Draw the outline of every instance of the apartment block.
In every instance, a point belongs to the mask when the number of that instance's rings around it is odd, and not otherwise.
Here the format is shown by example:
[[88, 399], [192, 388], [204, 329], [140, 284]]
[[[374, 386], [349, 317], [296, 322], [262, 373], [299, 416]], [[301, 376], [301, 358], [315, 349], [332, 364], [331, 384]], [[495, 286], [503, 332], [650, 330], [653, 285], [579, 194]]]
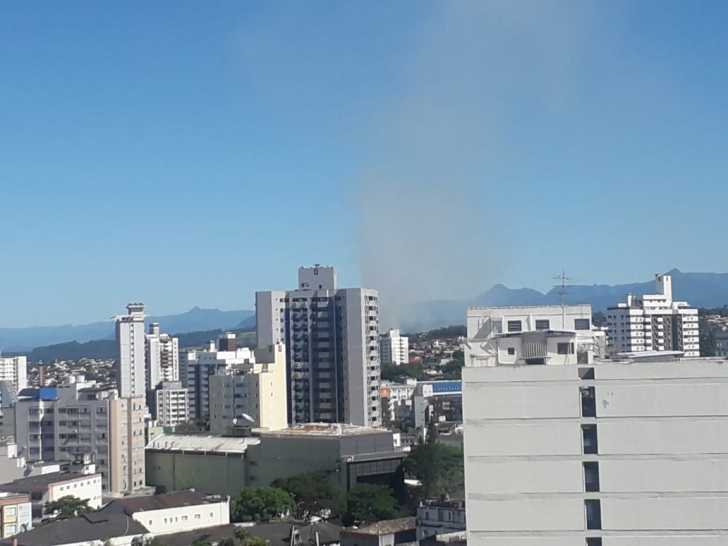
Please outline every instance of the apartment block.
[[409, 363], [409, 342], [408, 337], [402, 336], [399, 329], [391, 329], [380, 339], [380, 353], [382, 365], [399, 365]]
[[122, 398], [135, 397], [146, 397], [147, 393], [146, 358], [146, 349], [144, 323], [146, 316], [144, 312], [144, 303], [131, 303], [127, 305], [127, 315], [119, 315], [111, 318], [116, 321], [116, 334], [119, 347], [119, 357], [116, 364], [116, 371], [119, 394]]
[[262, 347], [282, 342], [286, 347], [289, 418], [290, 423], [323, 422], [341, 422], [364, 426], [380, 426], [382, 422], [380, 397], [379, 312], [377, 291], [363, 288], [340, 289], [337, 285], [336, 268], [317, 266], [299, 268], [299, 281], [297, 290], [256, 292], [256, 311], [258, 344]]
[[699, 324], [698, 310], [690, 307], [688, 303], [673, 300], [672, 277], [668, 275], [657, 274], [655, 278], [656, 294], [639, 296], [628, 294], [627, 301], [607, 309], [608, 343], [610, 353], [633, 353], [647, 351], [682, 351], [686, 357], [700, 357]]
[[271, 430], [281, 429], [287, 427], [287, 398], [285, 358], [285, 348], [281, 343], [267, 348], [256, 349], [254, 362], [234, 365], [220, 373], [209, 377], [210, 414], [210, 431], [214, 434], [228, 433], [237, 427], [260, 428]]
[[172, 427], [188, 421], [189, 417], [189, 405], [188, 390], [182, 386], [181, 381], [165, 381], [157, 385], [157, 388], [151, 392], [151, 399], [150, 410], [157, 426], [164, 427]]
[[0, 352], [0, 381], [7, 381], [16, 391], [28, 386], [27, 375], [27, 356], [3, 356]]
[[148, 333], [145, 338], [146, 373], [147, 383], [150, 389], [155, 389], [161, 382], [172, 382], [179, 381], [179, 350], [178, 339], [165, 333], [160, 333], [160, 328], [158, 323], [150, 324]]
[[546, 356], [538, 363], [518, 360], [502, 362], [493, 355], [493, 346], [483, 342], [478, 323], [469, 321], [465, 368], [463, 374], [465, 472], [468, 543], [477, 546], [716, 546], [728, 542], [728, 471], [728, 405], [728, 371], [719, 359], [682, 359], [672, 354], [647, 353], [613, 360], [564, 361]]
[[194, 350], [184, 351], [180, 354], [180, 375], [182, 382], [182, 386], [188, 390], [190, 418], [200, 418], [210, 414], [210, 378], [216, 375], [225, 374], [235, 366], [243, 367], [255, 363], [255, 353], [247, 348], [236, 348], [234, 342], [231, 342], [233, 334], [226, 334], [219, 339], [217, 344], [212, 340], [206, 349], [201, 351]]
[[401, 382], [382, 382], [380, 390], [380, 395], [382, 407], [383, 419], [390, 422], [403, 421], [408, 421], [413, 419], [413, 397], [417, 383], [415, 379], [406, 379]]
[[131, 493], [144, 487], [145, 474], [144, 457], [145, 433], [144, 417], [146, 410], [144, 397], [120, 398], [116, 389], [102, 389], [85, 381], [84, 376], [71, 376], [66, 383], [55, 387], [32, 388], [21, 391], [16, 407], [16, 442], [21, 453], [29, 462], [44, 461], [75, 461], [79, 455], [90, 454], [102, 479], [102, 486], [105, 494]]

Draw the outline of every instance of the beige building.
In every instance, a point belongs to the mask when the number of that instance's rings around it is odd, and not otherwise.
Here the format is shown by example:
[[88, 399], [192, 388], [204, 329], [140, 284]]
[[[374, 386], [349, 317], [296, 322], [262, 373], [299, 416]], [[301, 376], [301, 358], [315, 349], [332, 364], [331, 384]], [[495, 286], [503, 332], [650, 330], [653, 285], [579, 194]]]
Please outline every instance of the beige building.
[[0, 493], [0, 538], [7, 538], [32, 529], [32, 516], [30, 496], [26, 494], [8, 493]]
[[102, 389], [86, 382], [83, 376], [70, 377], [67, 383], [54, 387], [37, 388], [19, 398], [16, 408], [16, 441], [21, 454], [29, 462], [44, 461], [74, 461], [79, 454], [94, 454], [96, 467], [101, 476], [104, 494], [115, 494], [131, 492], [145, 487], [145, 465], [144, 452], [145, 442], [144, 415], [146, 411], [144, 397], [128, 398], [119, 398], [116, 389]]
[[216, 434], [228, 432], [237, 427], [260, 428], [270, 430], [281, 429], [287, 427], [287, 400], [285, 346], [281, 343], [256, 350], [254, 361], [234, 365], [219, 375], [209, 376], [210, 420], [210, 431]]

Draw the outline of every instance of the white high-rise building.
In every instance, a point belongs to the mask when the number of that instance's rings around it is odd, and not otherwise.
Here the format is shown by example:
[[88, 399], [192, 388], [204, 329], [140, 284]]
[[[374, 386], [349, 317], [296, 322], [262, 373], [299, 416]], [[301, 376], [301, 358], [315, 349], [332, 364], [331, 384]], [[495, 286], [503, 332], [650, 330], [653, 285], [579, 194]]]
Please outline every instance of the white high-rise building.
[[409, 361], [409, 346], [408, 337], [400, 335], [400, 329], [390, 329], [380, 340], [381, 365], [396, 365], [407, 364]]
[[129, 397], [146, 397], [147, 393], [146, 370], [145, 372], [146, 351], [144, 325], [145, 316], [144, 311], [144, 304], [138, 303], [129, 303], [127, 307], [128, 314], [112, 317], [116, 322], [116, 334], [119, 347], [119, 358], [116, 364], [117, 383], [119, 388], [119, 395], [124, 398]]
[[10, 382], [17, 392], [28, 386], [27, 377], [27, 356], [3, 356], [0, 352], [0, 381], [6, 381]]
[[165, 333], [160, 333], [159, 323], [152, 323], [149, 327], [149, 333], [145, 336], [146, 344], [146, 369], [147, 383], [150, 389], [155, 389], [162, 382], [172, 382], [179, 381], [179, 351], [178, 338], [173, 337]]
[[[527, 332], [498, 335], [502, 339], [521, 338], [515, 350], [535, 352], [536, 357], [509, 354], [512, 343], [503, 346], [482, 333], [488, 323], [475, 320], [482, 310], [468, 311], [468, 338], [463, 379], [465, 472], [468, 543], [475, 546], [717, 546], [728, 543], [728, 400], [728, 370], [719, 359], [689, 359], [682, 361], [672, 353], [648, 353], [616, 361], [571, 359], [540, 344], [532, 345]], [[551, 312], [532, 312], [541, 321]]]
[[637, 296], [629, 294], [625, 303], [619, 303], [617, 307], [611, 307], [607, 310], [608, 342], [610, 353], [633, 353], [647, 351], [681, 351], [688, 357], [696, 357], [700, 355], [698, 310], [690, 307], [687, 302], [672, 301], [672, 276], [657, 274], [656, 279], [656, 294]]
[[290, 423], [319, 422], [338, 422], [377, 427], [382, 424], [380, 395], [379, 314], [377, 290], [360, 288], [338, 289], [335, 267], [300, 267], [298, 290], [256, 292], [256, 309], [258, 345], [264, 347], [278, 343], [285, 343], [289, 391], [288, 395]]

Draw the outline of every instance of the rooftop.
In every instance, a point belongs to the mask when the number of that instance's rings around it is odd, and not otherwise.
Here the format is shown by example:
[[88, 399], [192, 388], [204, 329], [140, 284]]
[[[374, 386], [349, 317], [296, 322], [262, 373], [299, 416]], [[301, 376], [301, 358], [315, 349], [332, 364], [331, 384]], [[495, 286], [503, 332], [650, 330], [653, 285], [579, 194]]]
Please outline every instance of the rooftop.
[[231, 453], [245, 453], [249, 445], [256, 445], [260, 443], [260, 439], [255, 437], [225, 437], [216, 435], [204, 434], [176, 434], [166, 433], [157, 437], [147, 445], [147, 449], [152, 449], [170, 451], [175, 451], [198, 452], [203, 453], [208, 452]]
[[139, 497], [131, 497], [113, 500], [100, 511], [112, 513], [120, 511], [129, 515], [138, 512], [157, 510], [223, 502], [220, 498], [211, 498], [205, 495], [188, 490], [186, 491], [180, 491], [159, 495], [154, 495]]
[[[66, 544], [93, 543], [115, 537], [141, 535], [147, 533], [147, 529], [131, 518], [124, 514], [112, 514], [98, 512], [64, 520], [58, 520], [17, 535], [18, 546], [53, 546]], [[1, 540], [0, 545], [4, 546], [13, 544], [13, 537]]]
[[100, 477], [100, 474], [84, 474], [77, 472], [53, 472], [50, 473], [22, 478], [20, 478], [8, 483], [0, 485], [0, 490], [9, 486], [14, 487], [12, 489], [25, 488], [29, 491], [37, 489], [44, 489], [53, 484], [84, 479], [89, 479], [93, 477]]
[[278, 430], [261, 432], [261, 436], [331, 436], [335, 437], [352, 436], [385, 432], [381, 429], [352, 425], [348, 424], [328, 423], [308, 423], [306, 424], [301, 424]]
[[379, 535], [384, 535], [413, 530], [416, 529], [417, 521], [417, 517], [407, 517], [398, 519], [381, 521], [349, 532], [360, 534]]
[[[327, 522], [319, 522], [314, 524], [290, 522], [271, 522], [244, 526], [250, 537], [261, 538], [268, 541], [271, 546], [290, 546], [292, 530], [297, 530], [302, 544], [336, 544], [340, 542], [341, 527]], [[234, 537], [236, 525], [228, 524], [198, 530], [165, 535], [163, 539], [164, 543], [170, 546], [188, 546], [198, 539], [204, 539], [212, 542], [216, 542], [225, 537]], [[318, 532], [318, 543], [315, 538]]]

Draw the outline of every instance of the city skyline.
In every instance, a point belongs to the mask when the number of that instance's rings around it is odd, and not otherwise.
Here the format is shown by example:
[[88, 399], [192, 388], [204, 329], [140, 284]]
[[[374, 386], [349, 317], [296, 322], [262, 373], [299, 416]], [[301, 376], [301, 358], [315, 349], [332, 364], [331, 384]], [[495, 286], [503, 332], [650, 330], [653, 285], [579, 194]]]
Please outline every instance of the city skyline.
[[[565, 4], [403, 2], [395, 5], [309, 3], [280, 9], [266, 4], [194, 3], [46, 6], [30, 3], [8, 5], [0, 25], [2, 92], [7, 108], [0, 131], [0, 178], [4, 183], [4, 230], [0, 237], [5, 259], [0, 327], [81, 324], [103, 319], [122, 302], [142, 300], [165, 315], [192, 308], [251, 309], [255, 291], [289, 285], [293, 268], [316, 262], [337, 265], [344, 286], [372, 286], [395, 305], [429, 299], [471, 297], [497, 283], [545, 290], [562, 267], [579, 283], [616, 283], [647, 279], [657, 271], [728, 271], [728, 258], [694, 243], [721, 230], [720, 217], [706, 203], [720, 201], [727, 169], [721, 160], [719, 143], [727, 140], [723, 89], [728, 56], [720, 25], [728, 10], [722, 2], [704, 2], [699, 9], [680, 2]], [[582, 253], [554, 248], [564, 233]], [[665, 213], [684, 220], [664, 237]], [[290, 236], [304, 227], [317, 235], [295, 243]], [[250, 257], [265, 256], [265, 267], [249, 267]], [[225, 266], [209, 268], [212, 259], [225, 256]]]

